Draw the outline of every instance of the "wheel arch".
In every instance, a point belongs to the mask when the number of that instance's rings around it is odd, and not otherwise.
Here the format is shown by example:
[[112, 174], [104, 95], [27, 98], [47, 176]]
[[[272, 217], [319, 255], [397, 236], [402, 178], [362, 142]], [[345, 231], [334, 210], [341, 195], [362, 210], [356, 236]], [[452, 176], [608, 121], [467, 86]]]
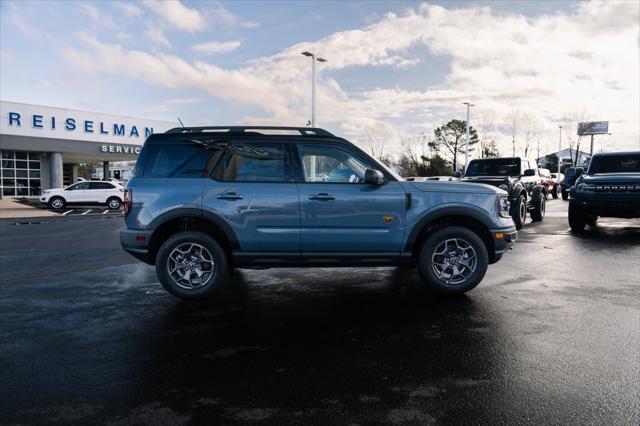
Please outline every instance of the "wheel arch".
[[162, 243], [172, 235], [180, 232], [191, 231], [202, 232], [212, 237], [222, 246], [226, 253], [231, 263], [233, 250], [234, 251], [239, 249], [238, 241], [230, 227], [218, 215], [208, 212], [204, 213], [198, 209], [183, 209], [179, 214], [175, 212], [161, 216], [149, 224], [154, 230], [149, 240], [149, 244], [148, 248], [150, 261], [155, 263], [155, 258]]
[[471, 230], [477, 234], [485, 244], [491, 261], [495, 250], [494, 243], [490, 230], [492, 226], [492, 222], [482, 213], [476, 207], [466, 206], [454, 206], [450, 207], [442, 208], [435, 212], [428, 213], [418, 221], [411, 232], [406, 244], [405, 250], [412, 253], [414, 257], [429, 233], [436, 229], [446, 226], [461, 226]]

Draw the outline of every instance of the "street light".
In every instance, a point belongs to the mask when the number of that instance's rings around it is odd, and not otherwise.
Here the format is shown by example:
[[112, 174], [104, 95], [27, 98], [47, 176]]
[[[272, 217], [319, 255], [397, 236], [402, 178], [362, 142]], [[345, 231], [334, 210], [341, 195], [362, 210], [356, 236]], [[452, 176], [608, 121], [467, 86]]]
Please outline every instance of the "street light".
[[562, 130], [563, 126], [561, 124], [559, 127], [559, 148], [557, 156], [558, 164], [557, 182], [559, 185], [560, 181], [560, 173], [561, 163], [560, 156], [561, 148]]
[[470, 108], [476, 105], [467, 102], [462, 103], [467, 106], [466, 132], [465, 151], [465, 163], [464, 172], [466, 172], [466, 169], [468, 165], [469, 149], [469, 134]]
[[316, 92], [316, 61], [321, 62], [326, 62], [326, 59], [318, 57], [313, 53], [306, 51], [301, 54], [311, 58], [312, 66], [312, 89], [311, 112], [311, 126], [316, 128], [316, 108], [315, 104]]

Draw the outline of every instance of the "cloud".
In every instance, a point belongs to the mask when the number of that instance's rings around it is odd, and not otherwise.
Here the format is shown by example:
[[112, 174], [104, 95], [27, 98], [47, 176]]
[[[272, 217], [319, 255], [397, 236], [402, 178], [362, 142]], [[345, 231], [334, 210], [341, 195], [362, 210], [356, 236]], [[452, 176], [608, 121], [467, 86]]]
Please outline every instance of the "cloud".
[[192, 46], [192, 50], [197, 53], [203, 55], [211, 55], [230, 52], [236, 49], [241, 45], [241, 41], [230, 41], [226, 42], [209, 42], [197, 44]]
[[[465, 118], [462, 102], [470, 100], [481, 109], [492, 109], [501, 119], [513, 109], [536, 116], [540, 120], [540, 137], [556, 140], [557, 124], [566, 123], [571, 114], [587, 107], [589, 117], [610, 120], [618, 148], [639, 149], [640, 84], [639, 80], [638, 47], [640, 12], [636, 2], [593, 2], [579, 4], [573, 12], [529, 17], [517, 14], [494, 13], [489, 7], [463, 7], [452, 9], [426, 4], [407, 11], [404, 15], [386, 14], [376, 22], [363, 28], [337, 32], [315, 41], [295, 44], [273, 55], [255, 59], [238, 68], [228, 69], [198, 61], [190, 62], [178, 56], [149, 53], [103, 42], [87, 35], [82, 38], [86, 48], [66, 49], [65, 58], [85, 70], [128, 76], [171, 89], [200, 89], [231, 104], [258, 107], [267, 113], [267, 117], [245, 117], [247, 121], [258, 123], [304, 124], [309, 114], [310, 67], [308, 59], [299, 54], [307, 49], [329, 59], [320, 65], [317, 98], [320, 122], [339, 128], [348, 135], [361, 138], [372, 128], [394, 126], [396, 134], [428, 132], [450, 118]], [[384, 87], [356, 92], [346, 91], [331, 75], [332, 71], [358, 66], [366, 74], [368, 67], [409, 67], [413, 72], [422, 73], [419, 60], [430, 57], [445, 58], [450, 62], [446, 76], [436, 85], [410, 91], [401, 87]], [[511, 137], [496, 131], [491, 136], [506, 143]], [[592, 27], [595, 18], [599, 28]]]
[[168, 48], [171, 47], [171, 43], [169, 41], [165, 36], [162, 30], [157, 27], [152, 25], [148, 25], [144, 32], [145, 38], [157, 45]]
[[239, 17], [231, 12], [227, 9], [219, 2], [215, 2], [212, 11], [212, 18], [228, 30], [235, 27], [252, 28], [258, 27], [258, 23], [248, 20]]
[[129, 17], [136, 18], [142, 16], [143, 13], [141, 9], [131, 3], [119, 2], [115, 2], [115, 6], [122, 11], [125, 15]]
[[196, 9], [190, 8], [184, 5], [179, 0], [144, 0], [144, 4], [153, 11], [168, 24], [178, 29], [190, 32], [198, 31], [205, 28], [205, 20], [201, 12]]
[[153, 104], [147, 107], [142, 110], [146, 113], [157, 113], [173, 111], [177, 110], [178, 108], [199, 103], [203, 102], [203, 98], [196, 98], [193, 97], [189, 98], [177, 98], [169, 99], [159, 102]]
[[97, 26], [112, 30], [118, 29], [119, 25], [107, 14], [101, 12], [94, 6], [90, 4], [85, 3], [80, 5], [80, 9], [84, 14], [88, 16], [93, 24]]

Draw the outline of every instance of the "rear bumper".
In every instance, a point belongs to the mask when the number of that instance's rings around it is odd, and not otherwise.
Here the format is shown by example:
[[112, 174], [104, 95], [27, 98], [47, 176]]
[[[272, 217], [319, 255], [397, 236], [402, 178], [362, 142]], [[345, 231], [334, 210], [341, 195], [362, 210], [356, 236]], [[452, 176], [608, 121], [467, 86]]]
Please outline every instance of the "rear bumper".
[[503, 254], [511, 248], [513, 244], [517, 239], [518, 234], [514, 225], [509, 227], [491, 229], [490, 232], [492, 236], [494, 249], [493, 253], [489, 253], [490, 263], [494, 263], [500, 260]]
[[146, 263], [152, 264], [151, 257], [149, 251], [149, 242], [154, 230], [133, 230], [124, 228], [120, 232], [120, 242], [123, 249], [136, 258]]

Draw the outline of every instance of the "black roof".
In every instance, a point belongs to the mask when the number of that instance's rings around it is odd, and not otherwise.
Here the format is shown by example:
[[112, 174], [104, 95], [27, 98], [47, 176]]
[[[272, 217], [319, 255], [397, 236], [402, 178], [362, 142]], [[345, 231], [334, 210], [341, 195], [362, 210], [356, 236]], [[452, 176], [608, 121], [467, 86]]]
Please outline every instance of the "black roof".
[[260, 135], [271, 136], [269, 135], [287, 136], [291, 135], [275, 133], [278, 131], [298, 132], [298, 136], [316, 136], [333, 137], [334, 135], [327, 131], [321, 128], [305, 127], [271, 126], [204, 126], [202, 127], [179, 127], [173, 128], [165, 132], [168, 134], [219, 134], [224, 133]]

